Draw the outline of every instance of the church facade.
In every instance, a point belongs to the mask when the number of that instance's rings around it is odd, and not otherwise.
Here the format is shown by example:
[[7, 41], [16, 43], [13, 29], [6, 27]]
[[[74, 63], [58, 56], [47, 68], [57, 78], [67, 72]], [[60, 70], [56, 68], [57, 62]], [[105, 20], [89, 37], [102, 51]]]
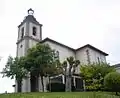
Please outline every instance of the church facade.
[[[49, 44], [51, 48], [56, 50], [59, 55], [60, 61], [62, 62], [68, 57], [73, 56], [75, 59], [80, 60], [81, 64], [89, 64], [95, 62], [99, 63], [102, 62], [106, 62], [106, 56], [108, 56], [108, 54], [96, 48], [91, 45], [88, 44], [84, 46], [77, 49], [74, 49], [61, 43], [56, 41], [49, 38], [42, 39], [42, 24], [39, 23], [34, 16], [34, 11], [31, 9], [29, 9], [28, 12], [28, 14], [18, 27], [18, 33], [17, 46], [17, 51], [16, 56], [18, 57], [25, 56], [27, 52], [27, 50], [35, 45], [40, 42], [40, 43], [45, 44]], [[30, 78], [26, 78], [28, 79], [23, 79], [22, 83], [21, 92], [31, 92], [31, 83]], [[15, 92], [18, 92], [18, 84], [16, 81], [15, 86]], [[80, 72], [80, 67], [79, 65], [77, 69], [76, 67], [76, 74], [79, 74]], [[41, 89], [40, 77], [39, 80], [38, 91], [41, 91], [42, 87]], [[44, 84], [46, 85], [48, 80], [47, 78], [44, 78]], [[74, 79], [74, 84], [76, 84], [75, 81], [75, 76]], [[65, 77], [61, 75], [63, 79]], [[62, 81], [64, 84], [64, 79]], [[52, 76], [51, 79], [53, 78]], [[45, 89], [46, 91], [46, 86]]]

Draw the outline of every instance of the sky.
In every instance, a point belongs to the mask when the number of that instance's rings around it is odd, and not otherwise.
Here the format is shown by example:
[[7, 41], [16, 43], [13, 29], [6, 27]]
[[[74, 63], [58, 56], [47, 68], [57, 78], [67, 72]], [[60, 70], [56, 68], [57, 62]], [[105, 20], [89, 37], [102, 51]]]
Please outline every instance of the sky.
[[[18, 30], [18, 26], [22, 21], [27, 14], [27, 9], [31, 8], [35, 11], [34, 15], [38, 21], [42, 24], [43, 24], [43, 30], [42, 32], [43, 38], [48, 37], [59, 42], [69, 46], [73, 48], [77, 48], [82, 46], [86, 44], [90, 44], [105, 52], [109, 54], [109, 56], [107, 56], [107, 62], [111, 64], [115, 64], [120, 63], [120, 57], [119, 53], [120, 47], [120, 0], [0, 0], [0, 55], [1, 59], [0, 64], [0, 70], [1, 72], [6, 63], [8, 56], [10, 55], [14, 57], [16, 56], [16, 46]], [[14, 92], [14, 90], [12, 86], [14, 84], [14, 80], [12, 80], [8, 78], [2, 78], [2, 75], [0, 75], [0, 93], [2, 93], [6, 91], [10, 92]]]

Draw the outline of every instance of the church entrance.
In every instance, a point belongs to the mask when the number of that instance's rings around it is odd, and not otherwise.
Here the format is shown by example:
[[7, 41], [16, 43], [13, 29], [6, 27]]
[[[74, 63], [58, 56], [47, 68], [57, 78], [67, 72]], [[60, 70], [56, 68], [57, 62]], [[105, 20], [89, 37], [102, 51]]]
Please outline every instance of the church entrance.
[[80, 78], [75, 78], [75, 85], [76, 91], [83, 91], [84, 87], [83, 89], [83, 80]]
[[[83, 80], [79, 75], [75, 74], [74, 74], [71, 79], [71, 85], [72, 91], [84, 91], [84, 87]], [[50, 77], [51, 82], [56, 83], [61, 83], [65, 84], [66, 80], [66, 77], [65, 76], [61, 74], [62, 75], [58, 75], [56, 76]]]
[[31, 81], [30, 79], [31, 85], [31, 92], [38, 92], [39, 91], [38, 86], [38, 77], [36, 76], [31, 76]]

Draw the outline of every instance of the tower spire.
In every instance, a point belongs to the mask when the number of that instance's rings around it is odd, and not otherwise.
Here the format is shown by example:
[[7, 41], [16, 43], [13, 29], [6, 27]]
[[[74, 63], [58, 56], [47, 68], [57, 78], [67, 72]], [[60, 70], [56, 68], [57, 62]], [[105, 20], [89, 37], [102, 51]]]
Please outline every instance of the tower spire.
[[28, 15], [33, 15], [34, 13], [34, 11], [31, 7], [28, 11]]

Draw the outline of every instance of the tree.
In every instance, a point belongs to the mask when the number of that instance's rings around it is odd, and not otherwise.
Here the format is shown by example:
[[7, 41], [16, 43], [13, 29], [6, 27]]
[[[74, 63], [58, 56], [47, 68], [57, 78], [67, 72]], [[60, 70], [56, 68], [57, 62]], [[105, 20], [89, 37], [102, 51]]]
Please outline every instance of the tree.
[[3, 75], [3, 77], [11, 77], [9, 78], [14, 79], [15, 78], [18, 84], [18, 92], [21, 92], [21, 85], [22, 79], [27, 77], [27, 70], [24, 69], [23, 66], [25, 63], [24, 62], [25, 58], [23, 57], [17, 58], [19, 57], [14, 58], [10, 56], [9, 55], [8, 60], [6, 64], [4, 69], [3, 67], [3, 71], [1, 72]]
[[42, 89], [44, 91], [43, 77], [46, 76], [51, 75], [49, 74], [53, 74], [53, 71], [54, 73], [56, 67], [56, 63], [59, 59], [58, 56], [60, 55], [57, 55], [56, 51], [50, 48], [51, 47], [47, 44], [43, 44], [37, 43], [39, 44], [35, 44], [37, 45], [29, 49], [26, 57], [26, 65], [23, 67], [26, 69], [31, 73], [31, 76], [36, 76], [36, 78], [37, 80], [39, 76], [41, 77]]
[[116, 70], [108, 64], [104, 63], [99, 63], [101, 64], [93, 63], [95, 64], [81, 65], [80, 70], [81, 74], [80, 72], [81, 77], [85, 80], [85, 88], [88, 90], [103, 90], [104, 88], [104, 82], [103, 84], [105, 75], [111, 72], [114, 72]]
[[108, 73], [105, 77], [104, 80], [104, 84], [105, 86], [108, 90], [116, 92], [116, 94], [117, 96], [119, 91], [120, 93], [120, 73], [116, 72], [110, 72], [112, 73]]
[[62, 71], [61, 71], [65, 76], [66, 80], [65, 81], [65, 88], [66, 92], [70, 92], [71, 90], [71, 88], [72, 84], [71, 86], [72, 76], [75, 72], [76, 67], [80, 64], [80, 61], [79, 60], [75, 60], [74, 57], [71, 56], [69, 57], [63, 62], [61, 67]]
[[51, 84], [50, 77], [53, 76], [58, 75], [60, 71], [58, 68], [60, 67], [58, 67], [60, 64], [60, 62], [58, 58], [54, 58], [57, 60], [53, 60], [55, 61], [50, 64], [48, 64], [48, 66], [44, 69], [44, 73], [46, 77], [47, 76], [49, 80], [49, 84], [48, 82], [49, 86], [49, 91], [51, 91]]

